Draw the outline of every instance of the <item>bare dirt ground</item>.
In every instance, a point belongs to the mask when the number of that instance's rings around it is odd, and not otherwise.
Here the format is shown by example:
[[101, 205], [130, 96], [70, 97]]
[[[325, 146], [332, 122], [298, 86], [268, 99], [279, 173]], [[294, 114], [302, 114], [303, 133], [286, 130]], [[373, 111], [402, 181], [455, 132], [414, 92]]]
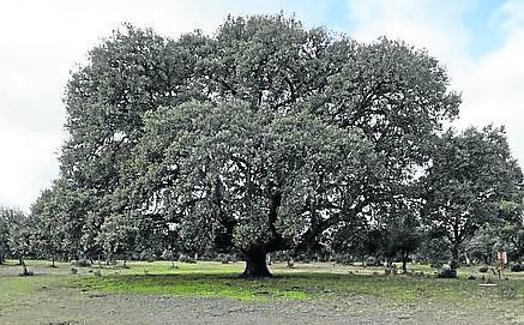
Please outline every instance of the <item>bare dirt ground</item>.
[[[14, 297], [10, 305], [0, 306], [0, 325], [21, 324], [43, 324], [47, 325], [70, 324], [251, 324], [417, 324], [524, 324], [524, 307], [514, 315], [495, 314], [488, 312], [465, 310], [451, 306], [427, 305], [418, 303], [392, 305], [370, 296], [352, 294], [347, 296], [337, 295], [327, 298], [298, 301], [256, 302], [245, 302], [224, 298], [214, 298], [124, 294], [98, 294], [86, 289], [72, 288], [61, 285], [62, 278], [58, 277], [53, 281], [38, 283], [38, 290], [33, 290], [30, 296], [26, 295]], [[0, 296], [3, 281], [7, 281], [8, 277], [17, 277], [12, 268], [0, 275]], [[39, 281], [46, 275], [37, 275], [32, 279]]]
[[104, 295], [90, 294], [79, 290], [44, 288], [41, 293], [34, 295], [31, 300], [7, 311], [3, 311], [0, 317], [0, 324], [147, 324], [504, 324], [519, 323], [518, 320], [508, 321], [501, 319], [494, 319], [491, 315], [475, 314], [449, 310], [434, 310], [412, 306], [402, 306], [394, 308], [382, 304], [368, 297], [356, 296], [324, 300], [300, 301], [287, 301], [275, 303], [258, 303], [233, 301], [229, 299], [174, 297], [166, 297], [147, 295]]

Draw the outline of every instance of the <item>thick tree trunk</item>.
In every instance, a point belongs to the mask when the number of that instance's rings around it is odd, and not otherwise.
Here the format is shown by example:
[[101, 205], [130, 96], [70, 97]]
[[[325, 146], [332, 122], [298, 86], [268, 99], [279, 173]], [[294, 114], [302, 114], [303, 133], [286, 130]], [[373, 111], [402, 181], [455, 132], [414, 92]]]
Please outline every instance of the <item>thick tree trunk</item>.
[[24, 276], [29, 275], [29, 273], [27, 267], [23, 258], [24, 257], [19, 257], [19, 262], [23, 269], [23, 271], [22, 275]]
[[459, 250], [458, 245], [453, 245], [451, 249], [452, 257], [452, 259], [450, 265], [451, 270], [456, 274], [459, 266]]
[[266, 260], [266, 254], [263, 250], [257, 249], [251, 249], [245, 252], [244, 251], [246, 262], [246, 266], [244, 271], [241, 277], [248, 278], [255, 278], [270, 277], [272, 276], [267, 267]]
[[404, 274], [407, 274], [407, 262], [409, 255], [407, 254], [403, 254], [402, 257], [402, 269]]
[[126, 265], [128, 258], [127, 249], [126, 249], [123, 254], [123, 267], [126, 268], [127, 268], [127, 263]]

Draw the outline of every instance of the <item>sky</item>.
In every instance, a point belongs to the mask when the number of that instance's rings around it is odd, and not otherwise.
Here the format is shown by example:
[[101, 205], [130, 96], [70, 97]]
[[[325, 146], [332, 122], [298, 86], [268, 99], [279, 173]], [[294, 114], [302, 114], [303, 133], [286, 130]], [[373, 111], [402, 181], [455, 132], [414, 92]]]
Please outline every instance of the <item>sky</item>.
[[198, 28], [211, 34], [228, 14], [239, 15], [274, 13], [294, 14], [309, 27], [321, 25], [333, 30], [347, 33], [359, 41], [370, 42], [381, 36], [404, 40], [420, 48], [424, 48], [446, 66], [451, 80], [451, 88], [461, 92], [463, 101], [455, 127], [482, 126], [490, 123], [506, 126], [510, 146], [516, 158], [524, 165], [524, 71], [524, 0], [328, 0], [324, 1], [304, 0], [283, 1], [279, 0], [244, 1], [240, 0], [99, 0], [83, 1], [61, 0], [6, 0], [0, 5], [0, 206], [17, 207], [27, 211], [38, 195], [58, 174], [58, 151], [66, 136], [63, 126], [65, 119], [65, 109], [62, 101], [64, 89], [72, 69], [86, 62], [88, 51], [126, 21], [140, 27], [150, 27], [160, 34], [174, 38], [181, 34]]

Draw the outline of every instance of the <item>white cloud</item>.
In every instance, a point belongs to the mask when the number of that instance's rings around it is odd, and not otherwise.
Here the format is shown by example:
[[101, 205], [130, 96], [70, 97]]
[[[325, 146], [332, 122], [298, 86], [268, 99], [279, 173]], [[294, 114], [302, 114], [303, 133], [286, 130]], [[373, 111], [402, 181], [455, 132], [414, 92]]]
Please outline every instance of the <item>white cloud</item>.
[[483, 125], [488, 123], [503, 124], [507, 127], [508, 138], [515, 155], [522, 165], [524, 161], [524, 129], [521, 124], [524, 119], [524, 102], [521, 97], [524, 83], [524, 29], [524, 1], [514, 0], [505, 3], [498, 11], [493, 14], [493, 19], [497, 20], [503, 40], [501, 46], [474, 61], [468, 72], [460, 76], [459, 82], [463, 90], [464, 103], [461, 116], [461, 125], [471, 124], [476, 125]]
[[488, 123], [503, 124], [507, 127], [507, 131], [510, 144], [514, 152], [514, 156], [519, 159], [520, 164], [524, 166], [524, 129], [521, 125], [524, 121], [524, 102], [522, 98], [524, 87], [524, 2], [519, 2], [520, 7], [517, 6], [517, 1], [509, 1], [502, 9], [501, 13], [505, 19], [505, 23], [501, 26], [504, 37], [504, 42], [499, 48], [485, 55], [475, 62], [468, 74], [460, 75], [460, 84], [463, 90], [463, 98], [464, 102], [461, 115], [461, 124], [483, 125]]
[[507, 32], [511, 33], [517, 30], [521, 30], [524, 26], [524, 1], [520, 0], [509, 0], [494, 14], [494, 18], [501, 21], [501, 29]]
[[300, 8], [295, 8], [286, 0], [255, 1], [227, 0], [188, 1], [152, 0], [148, 1], [128, 0], [104, 0], [80, 1], [58, 0], [43, 1], [35, 0], [18, 0], [14, 1], [2, 1], [0, 10], [0, 205], [15, 205], [27, 209], [40, 190], [50, 185], [52, 179], [58, 172], [56, 153], [65, 134], [62, 128], [65, 112], [61, 99], [71, 69], [77, 64], [85, 61], [87, 52], [103, 37], [108, 35], [123, 22], [130, 22], [141, 27], [151, 27], [160, 33], [172, 37], [198, 28], [211, 33], [228, 14], [241, 15], [256, 13], [277, 13], [282, 9], [289, 14], [295, 11], [298, 17], [310, 23], [319, 24], [316, 20], [324, 8], [313, 0], [302, 1]]
[[464, 25], [464, 15], [475, 2], [471, 1], [455, 1], [401, 0], [397, 1], [379, 0], [368, 1], [364, 0], [351, 0], [349, 4], [349, 17], [355, 21], [353, 33], [357, 39], [368, 41], [382, 35], [405, 40], [415, 45], [424, 47], [448, 67], [448, 71], [452, 80], [452, 88], [462, 92], [463, 96], [463, 103], [461, 107], [460, 118], [456, 123], [459, 128], [471, 125], [482, 126], [490, 123], [506, 125], [510, 144], [515, 156], [523, 164], [524, 157], [524, 128], [520, 125], [524, 119], [524, 103], [521, 99], [524, 81], [524, 15], [524, 1], [518, 0], [507, 1], [498, 11], [493, 13], [492, 19], [500, 26], [500, 31], [504, 38], [501, 46], [479, 57], [473, 57], [467, 49], [475, 37], [482, 39], [483, 35], [476, 35]]
[[351, 0], [348, 5], [350, 21], [354, 21], [354, 28], [350, 33], [356, 38], [363, 41], [371, 41], [380, 36], [386, 36], [393, 39], [401, 39], [417, 46], [426, 48], [433, 55], [437, 57], [453, 69], [462, 66], [465, 60], [462, 54], [471, 41], [471, 37], [461, 23], [461, 17], [466, 9], [468, 1], [461, 2], [450, 0], [437, 1], [419, 0], [399, 0], [395, 1], [381, 0]]
[[32, 132], [18, 127], [7, 124], [0, 118], [0, 140], [2, 153], [0, 164], [0, 191], [1, 205], [10, 206], [20, 206], [26, 209], [31, 202], [22, 200], [35, 198], [43, 187], [49, 185], [50, 181], [58, 172], [58, 166], [54, 160], [53, 154], [60, 145], [61, 138]]

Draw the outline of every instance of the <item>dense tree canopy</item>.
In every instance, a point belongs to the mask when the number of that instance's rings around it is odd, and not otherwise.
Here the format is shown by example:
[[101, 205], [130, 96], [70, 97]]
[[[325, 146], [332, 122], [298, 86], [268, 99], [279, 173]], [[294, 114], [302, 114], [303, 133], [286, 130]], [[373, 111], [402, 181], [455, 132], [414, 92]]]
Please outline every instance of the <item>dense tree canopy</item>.
[[0, 250], [1, 263], [7, 255], [8, 256], [18, 259], [19, 263], [23, 268], [22, 276], [31, 275], [27, 269], [24, 260], [27, 255], [31, 254], [33, 250], [31, 221], [21, 210], [8, 208], [4, 208], [0, 207], [0, 240], [1, 238], [0, 246], [1, 252]]
[[231, 246], [231, 242], [253, 258], [260, 257], [260, 263], [265, 266], [265, 253], [291, 248], [305, 240], [304, 233], [318, 226], [318, 222], [332, 222], [331, 218], [341, 222], [346, 218], [360, 192], [359, 185], [373, 159], [369, 146], [358, 130], [340, 129], [306, 113], [279, 117], [251, 110], [245, 102], [234, 102], [218, 106], [196, 102], [190, 102], [180, 106], [160, 110], [147, 115], [145, 133], [135, 152], [131, 170], [125, 170], [125, 175], [131, 176], [139, 205], [144, 213], [157, 213], [172, 218], [169, 222], [180, 223], [182, 233], [204, 242], [214, 241], [218, 245]]
[[9, 240], [9, 224], [10, 220], [8, 218], [7, 214], [4, 209], [0, 209], [0, 264], [2, 264], [10, 253]]
[[520, 204], [522, 200], [522, 172], [511, 155], [507, 143], [503, 129], [487, 127], [482, 130], [470, 128], [457, 135], [452, 129], [445, 133], [439, 141], [433, 156], [432, 164], [428, 172], [426, 183], [427, 189], [426, 222], [430, 223], [432, 227], [442, 230], [450, 244], [452, 259], [451, 266], [453, 270], [458, 266], [460, 246], [467, 240], [471, 238], [478, 229], [486, 223], [501, 224], [508, 222], [518, 223], [522, 221]]
[[[72, 257], [128, 258], [134, 250], [157, 252], [166, 250], [192, 252], [238, 250], [247, 258], [246, 276], [269, 276], [264, 260], [266, 252], [285, 249], [305, 250], [318, 249], [320, 245], [344, 250], [372, 233], [381, 233], [396, 239], [384, 245], [406, 257], [417, 246], [418, 238], [406, 236], [412, 229], [420, 229], [421, 205], [434, 221], [424, 225], [441, 225], [442, 214], [435, 207], [448, 202], [437, 194], [449, 183], [438, 183], [449, 167], [463, 163], [465, 158], [447, 158], [462, 144], [449, 132], [441, 141], [442, 123], [457, 117], [460, 97], [448, 88], [449, 81], [445, 69], [431, 56], [404, 43], [383, 38], [369, 44], [356, 42], [346, 35], [333, 33], [323, 28], [306, 29], [297, 19], [277, 16], [228, 17], [212, 37], [196, 31], [173, 40], [129, 25], [117, 32], [89, 52], [89, 62], [73, 73], [66, 89], [67, 129], [71, 135], [62, 148], [60, 178], [35, 206], [33, 213], [50, 219], [42, 224], [47, 228], [61, 221], [61, 232], [47, 247]], [[499, 183], [510, 187], [521, 180], [506, 151], [500, 151], [509, 166]], [[490, 205], [499, 199], [512, 203], [518, 195], [489, 196]], [[483, 182], [491, 182], [500, 170], [494, 170]], [[429, 191], [414, 191], [425, 181]], [[489, 161], [480, 159], [476, 164], [482, 166], [495, 161]], [[473, 219], [483, 202], [474, 210], [468, 210]], [[473, 196], [482, 186], [469, 189]], [[494, 130], [487, 137], [497, 138]]]

